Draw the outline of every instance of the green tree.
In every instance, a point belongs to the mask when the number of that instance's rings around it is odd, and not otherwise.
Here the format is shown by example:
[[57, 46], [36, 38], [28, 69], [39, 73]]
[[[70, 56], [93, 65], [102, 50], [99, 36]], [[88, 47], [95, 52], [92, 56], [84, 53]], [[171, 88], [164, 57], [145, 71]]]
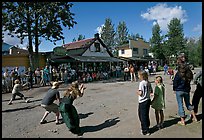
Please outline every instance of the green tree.
[[78, 37], [78, 41], [85, 39], [85, 34], [84, 37], [81, 33]]
[[107, 46], [110, 51], [111, 51], [115, 48], [113, 48], [115, 43], [114, 40], [115, 32], [114, 28], [114, 24], [112, 24], [112, 20], [110, 18], [106, 18], [105, 21], [105, 23], [103, 27], [102, 26], [101, 38], [106, 46]]
[[[76, 23], [73, 18], [74, 14], [70, 12], [70, 8], [71, 8], [73, 4], [66, 2], [2, 2], [2, 25], [3, 31], [9, 31], [9, 35], [16, 34], [17, 34], [17, 37], [21, 39], [21, 43], [23, 43], [23, 39], [27, 37], [28, 39], [28, 50], [29, 54], [30, 66], [32, 70], [34, 69], [33, 62], [33, 46], [32, 41], [34, 41], [35, 45], [36, 58], [37, 57], [38, 59], [38, 48], [40, 43], [39, 40], [40, 37], [44, 38], [54, 43], [59, 40], [64, 39], [62, 26], [62, 25], [69, 28], [68, 29], [72, 28]], [[39, 65], [37, 61], [37, 66]]]
[[188, 61], [193, 64], [197, 66], [201, 66], [202, 62], [202, 35], [199, 39], [199, 40], [196, 41], [195, 39], [191, 38], [186, 39], [189, 41], [186, 43], [186, 48], [187, 48], [189, 56], [188, 54]]
[[72, 42], [76, 42], [76, 38], [75, 37], [72, 41]]
[[156, 59], [159, 59], [163, 61], [164, 62], [165, 60], [164, 49], [165, 51], [164, 46], [162, 43], [163, 39], [163, 36], [161, 36], [161, 30], [159, 24], [155, 24], [152, 29], [152, 38], [150, 40], [151, 47], [150, 50], [153, 54]]
[[202, 34], [198, 41], [197, 45], [198, 45], [197, 49], [197, 53], [198, 59], [197, 61], [199, 66], [203, 65], [202, 64]]
[[139, 37], [140, 39], [140, 37], [138, 33], [136, 34], [132, 34], [134, 33], [128, 35], [128, 37], [129, 40], [135, 40], [136, 41]]
[[116, 39], [116, 45], [122, 45], [126, 43], [128, 43], [128, 30], [125, 22], [123, 21], [124, 22], [119, 22], [119, 26], [118, 24], [116, 31], [116, 36], [115, 41]]
[[168, 31], [166, 37], [167, 37], [165, 49], [165, 54], [168, 59], [169, 62], [171, 60], [169, 59], [173, 56], [177, 57], [176, 56], [180, 53], [183, 52], [187, 54], [187, 52], [185, 46], [186, 40], [184, 39], [183, 26], [180, 22], [180, 20], [176, 18], [173, 18], [168, 25]]

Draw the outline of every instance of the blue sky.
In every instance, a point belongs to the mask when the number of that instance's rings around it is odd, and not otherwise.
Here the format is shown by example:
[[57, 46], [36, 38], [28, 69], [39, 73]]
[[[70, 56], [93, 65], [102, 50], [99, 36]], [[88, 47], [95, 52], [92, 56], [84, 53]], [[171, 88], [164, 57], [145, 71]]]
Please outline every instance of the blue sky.
[[[115, 31], [120, 21], [124, 21], [126, 23], [129, 33], [139, 33], [148, 42], [152, 35], [152, 28], [155, 22], [158, 22], [162, 30], [162, 34], [166, 34], [167, 30], [167, 25], [172, 18], [175, 17], [180, 19], [183, 25], [184, 33], [185, 37], [191, 37], [198, 38], [202, 33], [202, 2], [73, 2], [73, 6], [70, 11], [75, 14], [74, 18], [77, 23], [73, 28], [69, 30], [64, 28], [63, 32], [65, 39], [65, 43], [69, 43], [72, 42], [73, 38], [78, 38], [79, 34], [85, 35], [85, 38], [93, 38], [95, 33], [100, 32], [100, 28], [105, 22], [105, 18], [110, 18], [114, 25]], [[58, 41], [55, 45], [48, 41], [42, 40], [42, 43], [40, 44], [39, 51], [45, 52], [46, 51], [52, 51], [54, 47], [62, 45], [62, 41]], [[18, 39], [5, 36], [4, 41], [12, 45], [17, 45], [21, 42]], [[23, 45], [18, 45], [24, 49], [25, 44], [27, 44], [27, 40], [25, 40]]]

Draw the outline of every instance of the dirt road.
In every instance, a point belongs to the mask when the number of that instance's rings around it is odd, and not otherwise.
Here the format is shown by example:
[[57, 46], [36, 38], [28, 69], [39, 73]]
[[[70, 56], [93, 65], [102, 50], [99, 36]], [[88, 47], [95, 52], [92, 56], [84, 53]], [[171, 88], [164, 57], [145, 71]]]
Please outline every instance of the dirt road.
[[[138, 97], [135, 92], [138, 88], [138, 82], [109, 81], [105, 82], [85, 83], [87, 88], [83, 97], [75, 100], [74, 104], [78, 111], [80, 118], [80, 125], [84, 134], [80, 137], [87, 138], [202, 138], [202, 102], [200, 103], [198, 115], [199, 121], [198, 123], [192, 122], [188, 122], [186, 126], [180, 126], [176, 124], [179, 119], [177, 115], [177, 106], [176, 97], [172, 89], [172, 83], [167, 75], [163, 75], [160, 71], [157, 75], [161, 75], [164, 79], [164, 83], [166, 86], [166, 109], [164, 110], [165, 118], [164, 129], [156, 130], [153, 128], [156, 124], [154, 113], [154, 109], [150, 108], [150, 119], [151, 123], [150, 127], [152, 132], [151, 136], [144, 136], [140, 134], [140, 124], [137, 113], [138, 105]], [[22, 92], [32, 101], [30, 103], [26, 103], [22, 100], [15, 100], [12, 105], [7, 105], [12, 93], [2, 94], [2, 138], [77, 138], [77, 136], [69, 132], [69, 131], [65, 124], [57, 125], [54, 123], [55, 119], [55, 114], [49, 114], [47, 118], [48, 123], [43, 125], [39, 124], [41, 118], [44, 113], [44, 109], [39, 106], [46, 92], [51, 87], [43, 87], [39, 88], [35, 88], [29, 91]], [[67, 85], [63, 85], [59, 88], [61, 96]], [[154, 80], [155, 76], [150, 76], [150, 80], [154, 89]], [[196, 85], [192, 84], [191, 100]], [[197, 72], [198, 68], [193, 71]]]

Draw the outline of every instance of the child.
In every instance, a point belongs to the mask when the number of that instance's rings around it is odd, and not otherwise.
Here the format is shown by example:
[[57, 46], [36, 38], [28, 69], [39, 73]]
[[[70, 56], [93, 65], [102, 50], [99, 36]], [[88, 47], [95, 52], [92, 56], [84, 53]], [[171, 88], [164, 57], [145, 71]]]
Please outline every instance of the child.
[[59, 105], [59, 109], [62, 117], [67, 126], [71, 132], [78, 135], [82, 135], [83, 133], [80, 128], [79, 123], [80, 123], [80, 119], [77, 111], [74, 105], [73, 104], [74, 100], [78, 97], [82, 97], [86, 88], [83, 84], [79, 85], [78, 81], [75, 81], [74, 83], [73, 81], [71, 85], [64, 94], [64, 96], [61, 101]]
[[154, 91], [154, 97], [151, 103], [151, 106], [154, 110], [155, 108], [155, 115], [157, 124], [157, 128], [159, 129], [163, 128], [164, 116], [163, 110], [165, 107], [165, 89], [162, 78], [161, 76], [157, 76], [155, 80], [155, 84], [156, 84]]
[[151, 101], [150, 98], [150, 94], [153, 94], [153, 90], [152, 89], [151, 84], [148, 80], [148, 73], [145, 71], [139, 71], [138, 73], [140, 81], [141, 80], [139, 84], [139, 89], [137, 93], [139, 96], [138, 101], [139, 99], [139, 106], [138, 111], [139, 119], [141, 123], [141, 129], [142, 129], [141, 131], [143, 135], [150, 135], [149, 129], [150, 123], [149, 114], [149, 110]]
[[13, 100], [15, 100], [16, 95], [21, 96], [19, 97], [23, 98], [23, 101], [24, 99], [27, 104], [29, 101], [30, 100], [26, 100], [26, 99], [22, 93], [20, 92], [22, 89], [24, 85], [21, 85], [19, 80], [18, 79], [14, 81], [14, 85], [15, 84], [12, 91], [12, 97], [9, 102], [8, 105], [11, 105]]

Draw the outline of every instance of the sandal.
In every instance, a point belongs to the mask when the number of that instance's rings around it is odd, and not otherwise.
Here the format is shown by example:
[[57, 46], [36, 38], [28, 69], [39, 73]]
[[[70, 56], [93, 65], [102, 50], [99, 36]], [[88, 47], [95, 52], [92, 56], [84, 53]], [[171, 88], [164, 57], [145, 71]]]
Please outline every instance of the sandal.
[[180, 126], [185, 126], [185, 123], [183, 123], [180, 121], [176, 124], [182, 125]]
[[199, 121], [195, 118], [193, 118], [192, 120], [193, 122], [197, 122]]
[[48, 122], [45, 120], [41, 122], [40, 123], [40, 124], [44, 124]]

